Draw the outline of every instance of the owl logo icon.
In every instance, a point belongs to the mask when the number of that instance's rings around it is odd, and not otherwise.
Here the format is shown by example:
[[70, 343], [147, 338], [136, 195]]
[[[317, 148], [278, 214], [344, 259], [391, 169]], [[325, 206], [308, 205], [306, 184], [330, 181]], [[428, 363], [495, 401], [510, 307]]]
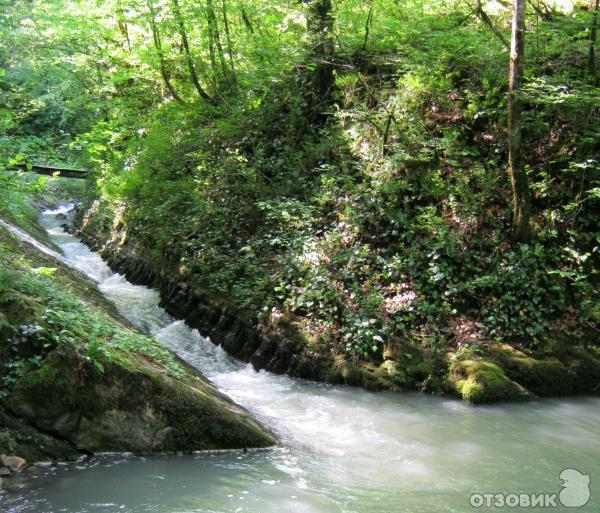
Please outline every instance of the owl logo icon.
[[561, 485], [562, 489], [559, 494], [559, 499], [562, 505], [568, 508], [577, 508], [586, 505], [590, 499], [590, 475], [582, 473], [575, 469], [567, 468], [560, 473], [559, 477], [562, 482]]

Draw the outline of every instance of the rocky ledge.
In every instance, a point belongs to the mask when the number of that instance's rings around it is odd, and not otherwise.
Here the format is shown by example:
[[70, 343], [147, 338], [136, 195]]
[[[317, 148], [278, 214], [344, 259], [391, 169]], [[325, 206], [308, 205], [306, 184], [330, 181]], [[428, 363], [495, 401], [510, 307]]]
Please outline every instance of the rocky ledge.
[[[168, 364], [151, 356], [153, 351], [125, 349], [107, 339], [108, 335], [93, 338], [94, 344], [107, 342], [92, 358], [88, 340], [75, 340], [69, 344], [55, 341], [56, 330], [69, 329], [47, 320], [53, 294], [66, 294], [70, 299], [62, 305], [66, 310], [53, 314], [75, 319], [89, 310], [88, 319], [102, 319], [104, 331], [108, 322], [115, 326], [106, 333], [135, 333], [102, 298], [91, 281], [0, 228], [0, 246], [7, 251], [1, 263], [2, 293], [0, 300], [0, 393], [0, 454], [8, 455], [0, 463], [0, 473], [21, 471], [21, 460], [10, 457], [16, 456], [28, 462], [70, 460], [101, 452], [167, 453], [222, 449], [262, 448], [276, 444], [275, 438], [246, 411], [219, 392], [196, 370], [171, 356]], [[51, 276], [31, 275], [30, 268], [53, 269]], [[45, 288], [42, 292], [34, 284], [43, 282]], [[160, 344], [146, 337], [147, 344]], [[86, 294], [90, 290], [96, 290], [96, 294]]]

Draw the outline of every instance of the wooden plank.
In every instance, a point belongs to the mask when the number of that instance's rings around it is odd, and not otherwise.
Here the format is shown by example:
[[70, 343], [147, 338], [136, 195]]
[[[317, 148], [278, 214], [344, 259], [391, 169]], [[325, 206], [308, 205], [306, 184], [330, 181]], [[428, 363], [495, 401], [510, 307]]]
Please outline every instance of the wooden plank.
[[[46, 175], [51, 176], [55, 173], [60, 173], [60, 177], [81, 179], [85, 179], [87, 177], [88, 171], [84, 169], [69, 168], [56, 166], [51, 166], [39, 164], [33, 164], [30, 171], [34, 172], [38, 174]], [[18, 166], [22, 169], [25, 170], [25, 166]]]

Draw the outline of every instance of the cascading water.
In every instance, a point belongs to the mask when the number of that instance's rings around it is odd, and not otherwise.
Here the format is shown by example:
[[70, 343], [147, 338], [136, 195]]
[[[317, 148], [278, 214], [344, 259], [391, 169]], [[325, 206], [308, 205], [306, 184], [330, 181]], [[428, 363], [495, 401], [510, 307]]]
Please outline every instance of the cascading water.
[[354, 513], [455, 512], [472, 511], [468, 496], [475, 493], [560, 493], [559, 472], [568, 466], [591, 476], [592, 498], [582, 511], [600, 511], [600, 400], [589, 398], [548, 401], [474, 408], [456, 401], [415, 394], [370, 393], [363, 390], [316, 384], [255, 370], [236, 361], [183, 322], [172, 319], [159, 305], [159, 294], [154, 290], [130, 284], [122, 275], [112, 273], [100, 257], [62, 229], [56, 215], [69, 207], [43, 212], [41, 220], [53, 241], [63, 250], [65, 261], [97, 281], [100, 289], [132, 323], [151, 334], [211, 379], [218, 388], [248, 409], [280, 437], [282, 446], [266, 451], [217, 453], [167, 457], [99, 456], [88, 461], [45, 469], [38, 478], [24, 481], [22, 489], [0, 494], [0, 511], [27, 512], [151, 512]]

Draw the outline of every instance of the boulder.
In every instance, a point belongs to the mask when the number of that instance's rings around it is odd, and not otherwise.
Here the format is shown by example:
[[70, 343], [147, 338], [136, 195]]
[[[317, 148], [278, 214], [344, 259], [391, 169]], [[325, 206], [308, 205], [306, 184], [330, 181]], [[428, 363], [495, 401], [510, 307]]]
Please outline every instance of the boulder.
[[189, 368], [179, 376], [172, 376], [150, 362], [124, 355], [103, 364], [103, 373], [90, 365], [84, 365], [79, 354], [67, 347], [60, 347], [49, 354], [40, 368], [29, 373], [16, 383], [7, 399], [12, 411], [42, 431], [53, 435], [85, 453], [114, 452], [155, 453], [189, 452], [202, 450], [251, 448], [273, 446], [277, 441], [245, 411], [220, 393], [198, 373]]
[[[30, 462], [75, 460], [79, 457], [101, 452], [165, 453], [190, 452], [206, 450], [259, 448], [275, 445], [277, 440], [245, 410], [216, 390], [197, 370], [162, 353], [157, 342], [150, 340], [139, 351], [118, 347], [118, 337], [106, 343], [93, 357], [88, 354], [90, 347], [85, 336], [69, 345], [45, 345], [46, 338], [38, 337], [36, 333], [19, 344], [19, 359], [25, 361], [34, 355], [39, 364], [27, 366], [9, 382], [0, 379], [0, 454], [20, 456]], [[9, 247], [15, 258], [9, 262], [15, 273], [30, 272], [19, 264], [21, 255], [33, 266], [54, 267], [57, 271], [48, 278], [51, 288], [79, 300], [100, 320], [112, 323], [116, 333], [136, 331], [101, 294], [92, 281], [0, 228], [0, 243]], [[14, 362], [15, 356], [12, 342], [13, 328], [40, 322], [46, 298], [17, 293], [2, 312], [8, 323], [0, 326], [0, 369]], [[22, 468], [23, 462], [11, 459], [9, 464], [0, 463], [0, 467]], [[74, 300], [66, 309], [75, 316], [81, 305]], [[13, 486], [16, 478], [12, 475], [3, 486]], [[154, 347], [161, 356], [152, 357]], [[44, 327], [52, 334], [53, 325]]]
[[476, 404], [511, 401], [522, 401], [532, 399], [536, 397], [518, 383], [508, 378], [500, 367], [493, 362], [478, 358], [477, 359], [459, 360], [452, 363], [448, 377], [450, 392], [457, 393], [466, 401]]
[[24, 459], [16, 456], [12, 456], [0, 455], [0, 464], [4, 467], [8, 468], [11, 472], [19, 472], [23, 470], [27, 465], [27, 461]]

